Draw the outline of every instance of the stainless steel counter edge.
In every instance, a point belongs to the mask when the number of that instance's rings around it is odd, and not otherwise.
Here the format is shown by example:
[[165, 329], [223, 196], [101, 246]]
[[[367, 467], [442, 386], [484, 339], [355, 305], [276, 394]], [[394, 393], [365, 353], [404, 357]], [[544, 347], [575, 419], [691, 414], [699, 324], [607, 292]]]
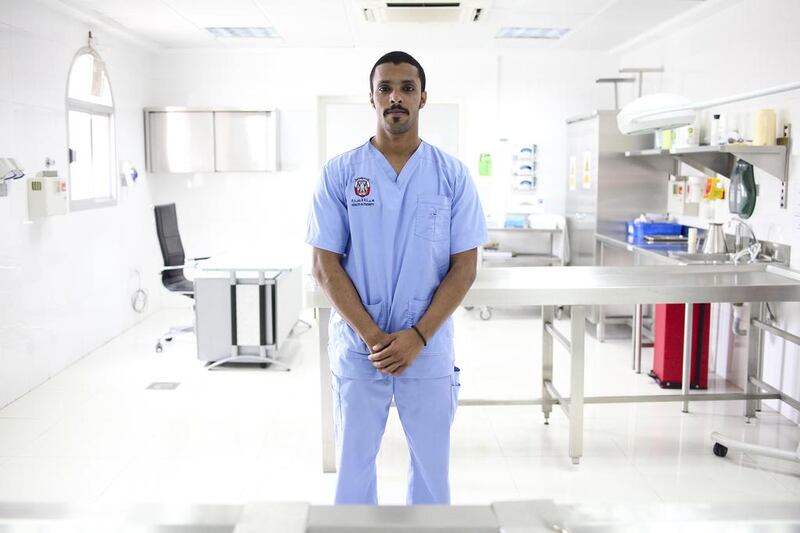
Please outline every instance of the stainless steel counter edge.
[[599, 232], [595, 234], [595, 238], [604, 244], [617, 248], [626, 250], [632, 253], [636, 253], [651, 257], [664, 262], [673, 263], [677, 265], [685, 265], [678, 259], [669, 255], [668, 251], [659, 250], [636, 244], [627, 242], [627, 238], [621, 238], [628, 236], [621, 231], [618, 236], [609, 235]]
[[[787, 268], [765, 263], [742, 265], [670, 265], [615, 267], [519, 267], [483, 269], [479, 270], [477, 279], [463, 301], [462, 305], [520, 306], [533, 305], [601, 305], [611, 303], [627, 304], [786, 301], [800, 301], [800, 274]], [[306, 291], [306, 306], [318, 308], [331, 307], [324, 293], [312, 284]]]
[[[643, 256], [653, 258], [663, 263], [680, 264], [700, 264], [683, 260], [679, 257], [670, 254], [675, 253], [686, 253], [686, 243], [637, 244], [629, 242], [627, 233], [621, 230], [617, 232], [599, 231], [595, 233], [595, 239], [604, 245], [619, 249], [623, 249], [629, 252]], [[762, 252], [766, 249], [770, 251], [768, 255], [778, 258], [770, 264], [787, 266], [791, 247], [788, 245], [764, 240], [760, 241], [762, 245]], [[731, 239], [731, 236], [726, 236]]]

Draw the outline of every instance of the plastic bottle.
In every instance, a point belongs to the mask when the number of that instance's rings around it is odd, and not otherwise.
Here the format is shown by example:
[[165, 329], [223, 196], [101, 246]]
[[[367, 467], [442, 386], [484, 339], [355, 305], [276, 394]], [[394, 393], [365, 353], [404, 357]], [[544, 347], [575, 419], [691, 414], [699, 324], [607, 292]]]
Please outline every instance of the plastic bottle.
[[709, 140], [709, 145], [719, 145], [720, 129], [720, 114], [714, 114], [710, 125]]
[[697, 228], [693, 227], [689, 227], [687, 234], [688, 239], [687, 244], [687, 253], [695, 253], [697, 249]]
[[721, 145], [728, 144], [727, 117], [725, 114], [720, 114], [718, 129], [717, 141], [715, 144]]

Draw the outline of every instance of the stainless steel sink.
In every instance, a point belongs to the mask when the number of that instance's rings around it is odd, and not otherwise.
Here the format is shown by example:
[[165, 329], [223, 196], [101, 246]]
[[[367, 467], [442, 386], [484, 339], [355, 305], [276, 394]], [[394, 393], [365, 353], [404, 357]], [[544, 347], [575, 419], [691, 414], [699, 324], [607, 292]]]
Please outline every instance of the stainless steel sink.
[[[679, 252], [670, 252], [669, 255], [684, 263], [691, 264], [733, 264], [734, 253], [715, 253], [709, 254], [701, 253]], [[760, 263], [773, 261], [769, 256], [758, 255], [754, 262]], [[746, 255], [740, 259], [739, 264], [745, 264], [749, 263], [749, 256]]]

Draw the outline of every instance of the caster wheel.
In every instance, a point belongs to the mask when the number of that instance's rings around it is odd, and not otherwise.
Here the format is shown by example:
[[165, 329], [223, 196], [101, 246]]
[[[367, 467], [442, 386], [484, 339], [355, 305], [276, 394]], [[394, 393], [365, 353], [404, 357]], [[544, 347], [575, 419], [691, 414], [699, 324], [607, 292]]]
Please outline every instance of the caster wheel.
[[170, 342], [174, 339], [171, 337], [167, 338], [165, 338], [166, 343], [167, 342]]
[[267, 368], [267, 364], [265, 363], [261, 363], [259, 364], [260, 368], [265, 369]]
[[714, 454], [719, 457], [723, 457], [723, 458], [727, 455], [728, 449], [727, 447], [719, 443], [715, 443], [713, 449]]
[[480, 317], [481, 319], [486, 321], [491, 319], [492, 315], [492, 311], [488, 309], [484, 309], [480, 311]]
[[470, 311], [472, 311], [474, 308], [474, 306], [465, 306], [465, 310]]
[[163, 346], [160, 344], [162, 343], [158, 343], [155, 348], [156, 353], [162, 353], [163, 351]]

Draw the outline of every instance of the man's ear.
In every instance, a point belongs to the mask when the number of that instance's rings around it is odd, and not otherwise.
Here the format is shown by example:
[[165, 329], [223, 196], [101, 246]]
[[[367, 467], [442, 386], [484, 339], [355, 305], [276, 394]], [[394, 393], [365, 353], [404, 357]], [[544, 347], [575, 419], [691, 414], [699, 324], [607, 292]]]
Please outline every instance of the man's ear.
[[375, 106], [372, 93], [370, 93], [369, 98], [370, 103], [373, 108], [375, 108]]
[[424, 90], [421, 95], [420, 105], [420, 109], [422, 109], [426, 104], [427, 98], [427, 94]]

